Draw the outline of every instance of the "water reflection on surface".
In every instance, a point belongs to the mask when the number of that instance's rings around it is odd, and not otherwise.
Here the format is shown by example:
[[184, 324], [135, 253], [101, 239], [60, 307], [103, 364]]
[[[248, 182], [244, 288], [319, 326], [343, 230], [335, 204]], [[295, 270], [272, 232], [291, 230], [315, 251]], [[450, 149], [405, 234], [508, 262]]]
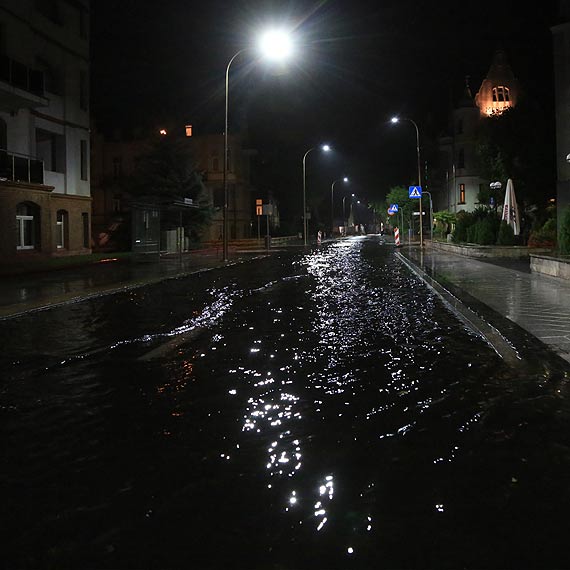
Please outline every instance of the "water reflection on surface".
[[345, 240], [301, 255], [286, 255], [39, 314], [5, 323], [2, 395], [7, 467], [1, 481], [10, 492], [5, 501], [9, 560], [12, 567], [153, 568], [174, 567], [227, 568], [440, 568], [549, 567], [564, 563], [564, 523], [570, 499], [566, 485], [570, 446], [566, 379], [558, 374], [513, 371], [478, 337], [466, 330], [416, 277], [411, 275], [378, 238]]

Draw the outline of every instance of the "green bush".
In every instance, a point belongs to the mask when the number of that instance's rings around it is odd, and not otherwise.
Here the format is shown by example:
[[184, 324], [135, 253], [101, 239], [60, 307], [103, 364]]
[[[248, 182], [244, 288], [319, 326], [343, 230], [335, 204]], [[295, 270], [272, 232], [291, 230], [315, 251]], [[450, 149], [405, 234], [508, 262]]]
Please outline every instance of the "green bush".
[[455, 243], [467, 242], [469, 241], [467, 233], [468, 228], [473, 225], [474, 221], [474, 217], [471, 213], [462, 211], [457, 214], [455, 228], [452, 235], [452, 241]]
[[505, 221], [501, 220], [499, 227], [497, 241], [497, 245], [515, 245], [516, 239], [512, 226]]
[[492, 216], [488, 216], [480, 220], [476, 224], [477, 228], [476, 235], [477, 243], [481, 245], [490, 245], [495, 244], [497, 238], [496, 223]]
[[561, 218], [560, 231], [558, 238], [558, 247], [561, 254], [566, 255], [570, 255], [570, 205], [563, 210]]

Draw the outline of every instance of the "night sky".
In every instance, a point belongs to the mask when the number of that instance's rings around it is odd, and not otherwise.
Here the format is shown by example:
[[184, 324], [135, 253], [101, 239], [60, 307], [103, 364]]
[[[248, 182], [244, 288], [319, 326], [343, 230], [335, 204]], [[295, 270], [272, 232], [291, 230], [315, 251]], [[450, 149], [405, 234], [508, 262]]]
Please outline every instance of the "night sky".
[[98, 0], [92, 2], [92, 110], [95, 126], [106, 133], [118, 127], [194, 124], [195, 133], [223, 132], [224, 80], [227, 63], [237, 51], [252, 44], [258, 30], [274, 23], [294, 30], [298, 51], [287, 67], [276, 72], [249, 52], [239, 55], [230, 68], [230, 132], [246, 128], [253, 145], [272, 159], [291, 166], [300, 161], [305, 150], [325, 140], [337, 150], [323, 167], [325, 181], [348, 173], [361, 193], [373, 197], [395, 183], [407, 184], [415, 171], [415, 132], [409, 123], [395, 127], [387, 121], [396, 112], [417, 121], [423, 138], [439, 135], [445, 127], [450, 102], [458, 100], [467, 75], [474, 96], [498, 47], [505, 49], [513, 71], [528, 93], [553, 114], [552, 42], [550, 27], [556, 23], [556, 1], [526, 5], [508, 2], [483, 4], [464, 0], [429, 2], [407, 0], [367, 2], [356, 0], [310, 2], [292, 1], [194, 1]]

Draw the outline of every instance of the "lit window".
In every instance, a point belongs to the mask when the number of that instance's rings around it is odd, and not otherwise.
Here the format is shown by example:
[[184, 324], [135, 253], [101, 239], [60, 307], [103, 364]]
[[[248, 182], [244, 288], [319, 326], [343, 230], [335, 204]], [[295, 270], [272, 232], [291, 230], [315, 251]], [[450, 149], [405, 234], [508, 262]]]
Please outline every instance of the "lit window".
[[191, 137], [192, 135], [192, 125], [186, 125], [185, 128], [186, 137]]
[[502, 86], [496, 86], [498, 87], [493, 87], [492, 92], [492, 96], [493, 102], [510, 102], [510, 95], [509, 88]]
[[465, 184], [461, 183], [460, 185], [459, 183], [459, 204], [465, 204]]

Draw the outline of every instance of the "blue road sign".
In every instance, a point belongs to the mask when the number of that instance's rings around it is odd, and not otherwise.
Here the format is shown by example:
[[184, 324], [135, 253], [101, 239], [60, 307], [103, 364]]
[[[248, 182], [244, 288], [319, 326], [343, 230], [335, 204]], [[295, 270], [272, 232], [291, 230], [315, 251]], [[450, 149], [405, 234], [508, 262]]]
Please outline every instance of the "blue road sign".
[[399, 211], [398, 204], [391, 204], [389, 210], [395, 213], [397, 213]]
[[410, 186], [409, 189], [409, 198], [421, 198], [422, 196], [422, 187], [420, 186]]

